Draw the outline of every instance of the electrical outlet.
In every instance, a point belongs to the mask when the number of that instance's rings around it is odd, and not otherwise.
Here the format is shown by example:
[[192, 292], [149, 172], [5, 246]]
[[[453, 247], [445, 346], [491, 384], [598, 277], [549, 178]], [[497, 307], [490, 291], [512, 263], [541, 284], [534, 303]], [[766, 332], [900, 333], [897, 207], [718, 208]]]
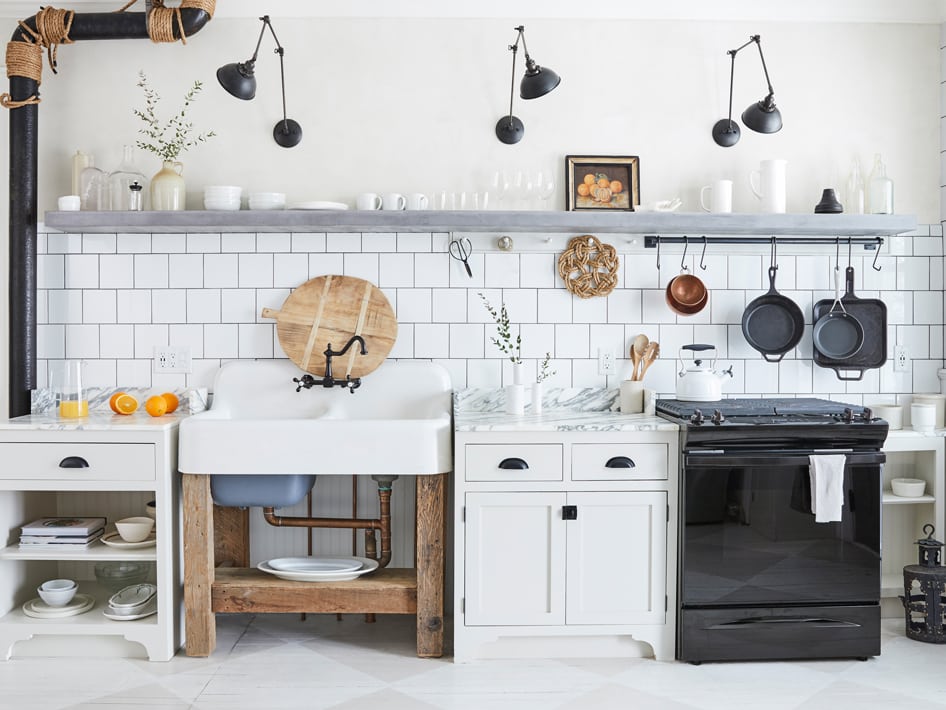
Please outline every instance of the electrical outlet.
[[599, 375], [612, 375], [616, 373], [616, 369], [615, 354], [613, 350], [602, 348], [598, 348], [598, 369]]
[[896, 345], [894, 351], [894, 357], [893, 370], [899, 372], [906, 372], [910, 370], [910, 362], [906, 348], [901, 345]]
[[185, 346], [167, 346], [157, 347], [157, 345], [154, 349], [153, 373], [192, 373], [190, 349]]

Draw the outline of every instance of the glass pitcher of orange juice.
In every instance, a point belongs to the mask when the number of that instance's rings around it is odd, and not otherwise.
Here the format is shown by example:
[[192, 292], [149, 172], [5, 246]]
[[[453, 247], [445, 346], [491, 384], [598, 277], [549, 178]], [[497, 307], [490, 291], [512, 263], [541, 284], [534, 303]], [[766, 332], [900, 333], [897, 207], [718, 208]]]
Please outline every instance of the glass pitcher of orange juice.
[[88, 416], [88, 405], [87, 394], [83, 379], [83, 360], [69, 360], [61, 363], [61, 369], [54, 378], [55, 385], [54, 390], [59, 403], [59, 417], [64, 418], [78, 418]]

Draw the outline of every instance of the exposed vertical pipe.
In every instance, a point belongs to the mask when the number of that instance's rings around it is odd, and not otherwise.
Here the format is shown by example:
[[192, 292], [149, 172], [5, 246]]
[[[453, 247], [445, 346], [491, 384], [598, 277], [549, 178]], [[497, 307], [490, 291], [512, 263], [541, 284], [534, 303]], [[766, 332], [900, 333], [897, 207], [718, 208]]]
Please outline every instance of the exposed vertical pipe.
[[[10, 161], [9, 166], [9, 398], [8, 416], [13, 417], [30, 413], [31, 392], [36, 386], [36, 334], [37, 234], [38, 148], [38, 106], [34, 104], [11, 109], [9, 128]], [[119, 12], [115, 13], [75, 13], [69, 33], [70, 41], [118, 39], [148, 39], [147, 13]], [[180, 7], [180, 14], [184, 37], [198, 32], [212, 17], [204, 9]], [[18, 76], [10, 76], [9, 91], [12, 101], [23, 101], [34, 95], [39, 97], [39, 84], [35, 79]], [[25, 41], [25, 32], [19, 25], [13, 34], [12, 41]], [[23, 21], [30, 29], [36, 30], [36, 16]], [[176, 24], [173, 31], [175, 39], [181, 39]]]

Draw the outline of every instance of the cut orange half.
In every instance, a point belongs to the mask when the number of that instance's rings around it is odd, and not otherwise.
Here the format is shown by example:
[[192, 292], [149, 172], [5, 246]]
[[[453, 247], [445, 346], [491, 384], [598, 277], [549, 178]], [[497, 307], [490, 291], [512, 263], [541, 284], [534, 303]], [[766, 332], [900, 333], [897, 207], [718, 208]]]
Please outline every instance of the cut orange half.
[[178, 397], [174, 393], [166, 392], [161, 395], [165, 400], [167, 405], [167, 409], [166, 413], [172, 413], [177, 409], [179, 405], [179, 401]]
[[114, 400], [114, 404], [113, 408], [118, 414], [129, 415], [138, 410], [138, 403], [137, 399], [130, 395], [125, 393], [120, 393]]
[[117, 392], [112, 395], [109, 401], [109, 405], [112, 411], [116, 413], [120, 413], [115, 404], [118, 398], [127, 393], [121, 392]]

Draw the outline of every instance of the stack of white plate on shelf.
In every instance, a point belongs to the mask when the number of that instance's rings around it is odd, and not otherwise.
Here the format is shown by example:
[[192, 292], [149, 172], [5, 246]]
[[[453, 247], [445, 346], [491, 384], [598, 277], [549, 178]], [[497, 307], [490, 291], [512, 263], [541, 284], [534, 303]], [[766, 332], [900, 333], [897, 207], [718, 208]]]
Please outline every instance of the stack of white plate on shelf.
[[29, 617], [41, 619], [58, 619], [73, 616], [84, 613], [92, 609], [95, 603], [94, 598], [82, 593], [77, 593], [66, 605], [54, 606], [48, 604], [39, 598], [28, 601], [22, 606], [23, 613]]
[[311, 557], [296, 557], [278, 558], [262, 562], [256, 566], [259, 570], [285, 580], [309, 582], [333, 582], [353, 580], [362, 575], [372, 572], [378, 568], [379, 564], [377, 560], [360, 557]]
[[142, 583], [128, 586], [109, 597], [107, 608], [103, 610], [103, 615], [107, 618], [118, 621], [129, 621], [143, 618], [157, 613], [157, 589], [155, 585], [150, 583]]
[[204, 206], [206, 210], [227, 210], [234, 211], [240, 209], [241, 203], [242, 188], [238, 186], [206, 186], [204, 189]]
[[249, 194], [248, 199], [248, 206], [250, 210], [280, 210], [285, 209], [286, 203], [286, 197], [285, 193], [273, 192], [254, 192]]

